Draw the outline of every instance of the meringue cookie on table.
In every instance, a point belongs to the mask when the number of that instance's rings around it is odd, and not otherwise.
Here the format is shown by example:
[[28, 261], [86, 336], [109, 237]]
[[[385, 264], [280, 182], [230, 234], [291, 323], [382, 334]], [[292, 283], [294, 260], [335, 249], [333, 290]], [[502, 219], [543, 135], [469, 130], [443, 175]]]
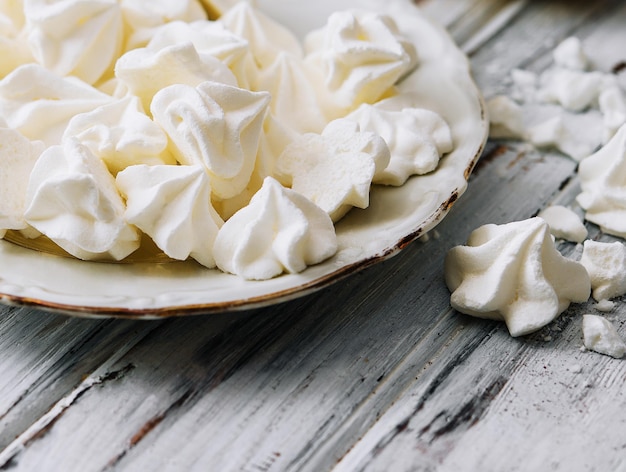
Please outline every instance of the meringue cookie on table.
[[277, 276], [284, 272], [293, 273], [301, 272], [309, 265], [316, 264], [334, 255], [337, 250], [337, 241], [333, 224], [326, 213], [299, 193], [283, 187], [272, 177], [266, 177], [262, 187], [252, 199], [248, 205], [233, 215], [222, 227], [218, 233], [214, 246], [214, 254], [217, 265], [220, 269], [250, 280], [263, 280]]
[[140, 236], [137, 229], [127, 223], [124, 217], [125, 205], [105, 164], [91, 152], [89, 148], [70, 138], [61, 145], [56, 145], [46, 149], [36, 162], [28, 181], [25, 218], [26, 222], [45, 235], [70, 254], [80, 259], [90, 260], [99, 259], [110, 259], [121, 260], [137, 249], [140, 243]]
[[504, 320], [511, 335], [519, 336], [531, 333], [550, 323], [573, 302], [586, 302], [591, 292], [589, 275], [581, 264], [563, 257], [554, 246], [547, 223], [539, 217], [502, 225], [484, 225], [471, 233], [466, 246], [457, 246], [449, 251], [445, 260], [445, 279], [451, 294], [451, 305], [459, 312], [482, 318]]
[[176, 164], [175, 158], [167, 151], [168, 138], [162, 129], [145, 114], [138, 97], [128, 96], [109, 104], [103, 105], [90, 112], [80, 114], [71, 119], [64, 133], [64, 139], [75, 137], [83, 144], [87, 145], [94, 154], [103, 160], [113, 175], [131, 165], [142, 164]]
[[218, 231], [223, 222], [210, 204], [210, 183], [203, 166], [136, 165], [128, 167], [117, 175], [116, 180], [118, 188], [126, 199], [127, 208], [125, 215], [128, 222], [136, 226], [151, 238], [163, 252], [173, 259], [184, 260], [191, 257], [208, 268], [214, 268], [213, 244]]
[[415, 47], [401, 36], [395, 23], [391, 17], [372, 12], [360, 11], [342, 11], [331, 14], [324, 28], [310, 33], [305, 40], [307, 59], [320, 70], [323, 84], [319, 92], [326, 106], [329, 119], [337, 118], [356, 108], [363, 103], [373, 103], [380, 99], [397, 81], [413, 69], [417, 63]]
[[2, 168], [0, 175], [0, 234], [2, 238], [7, 229], [16, 230], [26, 229], [28, 225], [24, 219], [24, 212], [26, 208], [26, 191], [28, 180], [36, 161], [45, 148], [41, 141], [30, 141], [18, 132], [9, 128], [0, 128], [0, 164]]
[[115, 75], [121, 82], [127, 86], [130, 93], [139, 97], [145, 110], [150, 110], [150, 105], [155, 94], [162, 89], [173, 84], [185, 84], [193, 87], [205, 81], [215, 81], [234, 86], [237, 85], [237, 80], [226, 64], [211, 55], [197, 52], [192, 43], [187, 42], [155, 50], [148, 48], [141, 48], [129, 51], [118, 59], [115, 66]]
[[47, 145], [60, 144], [65, 128], [72, 117], [80, 113], [86, 112], [113, 101], [111, 97], [101, 92], [77, 78], [71, 77], [62, 78], [37, 64], [26, 64], [17, 69], [0, 81], [0, 114], [6, 121], [9, 127], [16, 129], [31, 140], [41, 140]]
[[120, 6], [116, 0], [57, 0], [52, 2], [47, 0], [24, 0], [24, 12], [29, 31], [28, 40], [33, 55], [41, 65], [61, 76], [71, 75], [79, 78], [90, 84], [94, 84], [111, 68], [121, 51], [123, 36], [123, 24]]
[[578, 215], [568, 208], [560, 205], [552, 205], [541, 211], [537, 216], [543, 219], [549, 224], [551, 234], [557, 238], [561, 238], [570, 241], [581, 243], [587, 238], [588, 232]]
[[597, 301], [611, 299], [626, 294], [626, 246], [620, 242], [607, 243], [588, 240], [584, 242], [583, 251], [580, 262], [587, 270], [590, 276], [593, 298]]
[[333, 221], [337, 221], [353, 207], [364, 208], [369, 207], [369, 194], [373, 177], [387, 167], [390, 159], [389, 150], [384, 140], [377, 134], [361, 131], [358, 123], [347, 119], [338, 119], [328, 124], [321, 134], [308, 133], [301, 136], [288, 145], [279, 158], [276, 165], [276, 174], [281, 182], [303, 195], [327, 212]]
[[582, 191], [577, 197], [577, 201], [586, 212], [586, 219], [600, 226], [602, 230], [606, 233], [626, 238], [626, 183], [623, 177], [626, 172], [626, 123], [618, 131], [612, 139], [603, 147], [595, 153], [582, 160], [579, 165], [578, 174], [581, 184]]
[[345, 118], [359, 123], [361, 131], [374, 133], [379, 135], [385, 140], [390, 152], [390, 162], [385, 168], [375, 174], [373, 183], [399, 186], [404, 184], [411, 175], [420, 175], [428, 173], [436, 169], [441, 156], [453, 149], [453, 143], [450, 128], [442, 117], [438, 114], [429, 110], [417, 108], [404, 108], [399, 111], [393, 111], [385, 110], [373, 105], [364, 104]]
[[610, 321], [600, 316], [588, 314], [583, 315], [583, 322], [582, 326], [584, 343], [585, 348], [606, 355], [619, 359], [623, 357], [626, 352], [626, 344]]
[[219, 199], [230, 198], [238, 194], [246, 187], [254, 168], [264, 118], [271, 96], [266, 92], [254, 92], [215, 82], [205, 82], [195, 87], [184, 85], [173, 85], [161, 90], [155, 95], [151, 108], [155, 120], [165, 131], [170, 138], [172, 151], [180, 163], [185, 165], [202, 164], [208, 171], [213, 195]]
[[553, 51], [553, 57], [555, 65], [568, 69], [573, 70], [583, 71], [587, 69], [589, 61], [582, 46], [580, 39], [573, 37], [569, 37], [561, 42]]

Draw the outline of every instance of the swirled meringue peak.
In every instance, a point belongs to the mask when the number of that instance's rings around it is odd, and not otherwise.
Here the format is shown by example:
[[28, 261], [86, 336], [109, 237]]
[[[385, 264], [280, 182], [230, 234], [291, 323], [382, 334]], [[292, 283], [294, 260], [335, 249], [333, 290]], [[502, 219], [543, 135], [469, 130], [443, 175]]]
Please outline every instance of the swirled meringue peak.
[[127, 86], [130, 93], [139, 97], [145, 110], [149, 110], [153, 97], [159, 90], [174, 84], [185, 84], [193, 87], [205, 81], [215, 81], [231, 85], [237, 85], [237, 80], [226, 64], [211, 55], [203, 53], [199, 54], [191, 42], [186, 42], [155, 50], [148, 48], [141, 48], [129, 51], [119, 58], [115, 66], [115, 75], [121, 82]]
[[223, 222], [210, 204], [210, 183], [203, 166], [137, 165], [128, 167], [117, 175], [116, 182], [119, 189], [126, 198], [126, 218], [129, 223], [135, 225], [151, 238], [163, 252], [173, 259], [184, 260], [191, 257], [208, 268], [216, 267], [213, 255], [213, 244], [218, 231]]
[[160, 91], [155, 95], [151, 109], [156, 122], [163, 128], [170, 138], [173, 152], [180, 163], [185, 165], [198, 164], [204, 165], [208, 171], [214, 196], [220, 199], [230, 198], [240, 193], [246, 186], [254, 169], [264, 117], [270, 101], [270, 94], [266, 92], [254, 92], [215, 82], [205, 82], [195, 87], [180, 85], [172, 85]]
[[381, 98], [397, 81], [415, 67], [417, 60], [414, 45], [402, 38], [394, 21], [390, 17], [376, 13], [361, 11], [342, 11], [331, 14], [325, 27], [309, 34], [305, 41], [307, 60], [319, 66], [324, 77], [325, 89], [320, 93], [326, 97], [325, 103], [329, 108], [329, 118], [335, 118], [353, 110], [363, 103], [373, 103]]
[[4, 77], [20, 65], [35, 61], [25, 38], [27, 33], [24, 27], [25, 19], [21, 2], [15, 1], [5, 1], [0, 3], [0, 56], [2, 59], [0, 62], [0, 78]]
[[531, 219], [502, 225], [484, 225], [471, 233], [466, 246], [457, 246], [449, 251], [445, 260], [445, 279], [451, 294], [451, 306], [460, 312], [482, 318], [504, 320], [511, 335], [520, 336], [533, 332], [550, 323], [573, 302], [584, 302], [588, 300], [591, 291], [589, 274], [581, 264], [563, 257], [557, 250], [551, 237], [548, 224], [540, 218]]
[[24, 0], [24, 11], [29, 31], [28, 40], [33, 55], [41, 65], [61, 76], [72, 75], [92, 84], [102, 77], [113, 65], [121, 50], [123, 37], [123, 24], [120, 6], [116, 0], [59, 0], [51, 2], [47, 0]]
[[37, 160], [44, 149], [43, 143], [38, 141], [32, 142], [16, 131], [8, 128], [0, 128], [0, 146], [2, 150], [0, 154], [0, 165], [3, 169], [0, 173], [0, 235], [4, 235], [7, 229], [19, 230], [27, 228], [27, 224], [24, 219], [24, 212], [26, 204], [26, 189], [29, 176]]
[[207, 15], [202, 6], [197, 0], [118, 0], [122, 11], [123, 17], [128, 29], [125, 49], [128, 50], [140, 47], [144, 47], [160, 27], [174, 21], [192, 22], [207, 19]]
[[261, 280], [272, 278], [284, 272], [293, 273], [301, 272], [309, 265], [318, 263], [334, 255], [337, 250], [337, 242], [333, 223], [325, 212], [300, 194], [284, 187], [271, 177], [267, 177], [260, 189], [246, 206], [232, 216], [219, 231], [214, 246], [214, 254], [217, 265], [221, 270], [238, 275], [246, 279]]
[[111, 97], [101, 92], [77, 78], [71, 77], [63, 78], [36, 64], [27, 64], [19, 67], [0, 82], [0, 114], [11, 128], [16, 129], [31, 140], [41, 140], [48, 146], [61, 143], [61, 139], [65, 129], [72, 117], [80, 113], [86, 112], [113, 101]]
[[26, 222], [45, 235], [69, 253], [78, 258], [87, 260], [100, 259], [123, 259], [139, 247], [140, 240], [139, 231], [124, 220], [125, 205], [105, 164], [86, 147], [74, 139], [67, 139], [63, 145], [56, 145], [46, 149], [37, 161], [30, 176], [27, 191], [27, 208], [25, 214]]
[[626, 181], [624, 177], [626, 173], [626, 125], [623, 125], [612, 139], [603, 147], [595, 153], [580, 162], [578, 174], [581, 183], [582, 193], [578, 195], [577, 201], [586, 212], [585, 218], [601, 227], [604, 232], [626, 238]]
[[334, 222], [338, 220], [353, 207], [364, 208], [369, 207], [369, 192], [374, 176], [388, 165], [390, 157], [389, 150], [384, 140], [377, 134], [361, 131], [358, 123], [345, 119], [338, 119], [328, 124], [321, 134], [308, 133], [301, 136], [287, 146], [277, 161], [276, 171], [282, 182], [303, 195], [326, 211]]
[[297, 57], [303, 57], [302, 48], [299, 41], [291, 31], [255, 8], [248, 1], [240, 1], [220, 17], [218, 21], [235, 34], [247, 40], [253, 57], [258, 68], [263, 69], [273, 64], [281, 52], [286, 52]]
[[391, 156], [388, 166], [374, 176], [373, 182], [383, 184], [399, 186], [404, 184], [411, 175], [423, 175], [436, 169], [441, 156], [453, 149], [453, 143], [450, 128], [442, 117], [438, 114], [429, 110], [417, 108], [405, 108], [400, 111], [388, 111], [372, 105], [364, 104], [345, 118], [358, 122], [361, 130], [380, 135], [388, 145]]
[[138, 97], [128, 96], [121, 99], [99, 107], [93, 111], [80, 114], [71, 119], [64, 133], [64, 139], [75, 137], [82, 143], [88, 146], [93, 153], [105, 162], [110, 172], [114, 175], [118, 172], [131, 165], [142, 164], [175, 164], [175, 159], [167, 150], [168, 138], [162, 129], [145, 114]]

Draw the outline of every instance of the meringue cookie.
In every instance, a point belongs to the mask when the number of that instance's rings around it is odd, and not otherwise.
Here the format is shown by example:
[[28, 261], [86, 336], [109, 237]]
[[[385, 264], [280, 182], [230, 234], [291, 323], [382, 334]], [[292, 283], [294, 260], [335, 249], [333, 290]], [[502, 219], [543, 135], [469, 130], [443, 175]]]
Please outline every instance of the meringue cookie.
[[128, 167], [117, 175], [116, 184], [126, 200], [127, 207], [125, 215], [128, 222], [136, 226], [151, 238], [163, 252], [173, 259], [184, 260], [191, 257], [208, 268], [216, 267], [213, 255], [213, 244], [218, 231], [223, 222], [210, 204], [210, 187], [209, 180], [202, 166], [137, 165]]
[[548, 207], [540, 212], [537, 216], [543, 219], [549, 224], [551, 234], [557, 238], [561, 238], [570, 241], [581, 243], [587, 238], [588, 232], [578, 215], [568, 208], [560, 205], [554, 205]]
[[334, 227], [331, 220], [325, 212], [298, 193], [282, 187], [275, 179], [268, 177], [250, 203], [230, 218], [219, 231], [214, 246], [214, 253], [217, 265], [221, 270], [235, 274], [247, 279], [260, 280], [272, 278], [284, 272], [293, 273], [301, 272], [306, 266], [318, 263], [334, 255], [337, 250], [337, 243]]
[[207, 14], [200, 3], [196, 0], [119, 0], [124, 20], [129, 30], [125, 47], [125, 51], [145, 46], [153, 35], [161, 26], [173, 21], [179, 21], [190, 22], [207, 19]]
[[212, 21], [197, 21], [190, 23], [175, 21], [158, 28], [148, 43], [147, 48], [154, 51], [189, 41], [200, 54], [207, 54], [216, 58], [228, 66], [235, 76], [240, 87], [245, 88], [251, 88], [250, 82], [254, 67], [253, 60], [249, 52], [249, 46], [246, 40], [226, 29], [221, 23]]
[[65, 128], [72, 117], [80, 113], [87, 112], [112, 101], [112, 98], [80, 80], [72, 77], [62, 78], [36, 64], [27, 64], [20, 67], [0, 81], [0, 114], [11, 128], [16, 129], [31, 140], [41, 140], [48, 146], [60, 143]]
[[590, 139], [583, 135], [576, 135], [567, 127], [562, 115], [557, 115], [545, 121], [530, 127], [527, 131], [527, 139], [535, 146], [541, 148], [554, 148], [575, 160], [579, 161], [587, 157], [593, 152], [595, 145]]
[[603, 142], [606, 142], [613, 137], [619, 128], [626, 123], [626, 97], [620, 87], [616, 86], [607, 88], [600, 93], [598, 100], [599, 104], [599, 108], [603, 116], [605, 131]]
[[364, 104], [345, 118], [359, 123], [361, 131], [374, 133], [381, 136], [385, 140], [390, 152], [390, 160], [388, 165], [376, 173], [373, 179], [373, 183], [399, 186], [404, 184], [411, 175], [420, 175], [428, 173], [436, 169], [441, 156], [453, 149], [453, 143], [450, 128], [442, 117], [438, 114], [429, 110], [416, 108], [405, 108], [399, 111], [390, 111], [381, 109], [375, 106]]
[[626, 238], [626, 184], [622, 176], [626, 173], [626, 125], [623, 125], [616, 134], [607, 144], [594, 154], [582, 160], [578, 169], [578, 175], [581, 183], [582, 193], [577, 196], [577, 201], [586, 212], [586, 219], [600, 226], [604, 232]]
[[239, 0], [201, 0], [201, 2], [207, 11], [211, 19], [216, 19], [223, 15], [227, 11], [234, 6], [239, 3]]
[[337, 118], [356, 108], [363, 103], [373, 103], [378, 100], [401, 78], [414, 68], [417, 62], [415, 48], [401, 37], [394, 21], [388, 16], [366, 11], [344, 11], [331, 14], [325, 27], [309, 34], [305, 40], [307, 55], [307, 60], [319, 67], [324, 78], [324, 89], [321, 95], [328, 95], [325, 104], [329, 107], [328, 114], [329, 118]]
[[4, 77], [20, 65], [27, 63], [34, 62], [33, 58], [25, 38], [26, 34], [24, 23], [23, 7], [20, 1], [5, 1], [0, 4], [0, 56], [2, 59], [0, 62], [0, 78]]
[[626, 344], [620, 336], [614, 326], [606, 319], [597, 315], [585, 314], [583, 318], [582, 328], [585, 348], [603, 354], [616, 358], [622, 358], [626, 352]]
[[24, 212], [26, 208], [26, 188], [30, 174], [37, 160], [44, 149], [43, 143], [29, 140], [16, 131], [8, 128], [0, 128], [0, 165], [2, 169], [0, 173], [0, 234], [2, 238], [7, 229], [19, 230], [27, 228], [27, 224], [24, 219]]
[[136, 49], [126, 53], [118, 59], [115, 68], [116, 77], [127, 86], [130, 93], [139, 97], [145, 110], [149, 110], [153, 96], [161, 89], [174, 84], [183, 84], [193, 87], [205, 81], [214, 81], [235, 86], [237, 82], [236, 78], [227, 66], [211, 55], [198, 53], [192, 43], [184, 43], [156, 50], [145, 48]]
[[588, 240], [584, 242], [582, 258], [580, 262], [588, 271], [591, 281], [591, 286], [593, 290], [593, 298], [597, 301], [605, 299], [611, 299], [626, 294], [626, 246], [620, 242], [607, 243]]
[[490, 124], [489, 137], [495, 139], [524, 139], [526, 135], [522, 109], [518, 104], [506, 96], [500, 95], [493, 97], [487, 101], [487, 108]]
[[583, 49], [581, 41], [575, 37], [569, 37], [560, 43], [553, 51], [553, 57], [555, 65], [572, 70], [583, 71], [587, 69], [588, 65], [588, 59]]
[[82, 259], [110, 259], [121, 260], [139, 247], [140, 237], [136, 228], [128, 224], [124, 218], [124, 203], [115, 186], [115, 181], [102, 161], [95, 156], [89, 149], [74, 139], [69, 139], [62, 145], [56, 145], [49, 148], [42, 154], [36, 163], [31, 174], [27, 190], [27, 207], [24, 219], [31, 225], [73, 256]]
[[24, 0], [24, 11], [29, 30], [28, 41], [33, 55], [41, 65], [61, 76], [71, 75], [79, 78], [90, 84], [94, 83], [110, 70], [121, 50], [123, 35], [123, 24], [120, 6], [116, 0], [57, 0], [53, 2], [46, 0]]
[[279, 158], [277, 164], [276, 171], [281, 181], [309, 199], [328, 213], [334, 221], [338, 221], [351, 207], [366, 208], [369, 204], [369, 191], [375, 174], [387, 167], [390, 158], [388, 146], [381, 137], [371, 132], [361, 132], [358, 123], [345, 119], [339, 119], [328, 124], [321, 135], [309, 133], [303, 135], [287, 146]]
[[173, 85], [160, 91], [155, 95], [151, 109], [156, 122], [163, 128], [170, 138], [173, 152], [179, 162], [186, 165], [203, 164], [208, 171], [214, 196], [220, 199], [230, 198], [241, 192], [246, 186], [254, 168], [264, 118], [271, 96], [266, 92], [253, 92], [215, 82], [205, 82], [194, 88], [186, 85]]
[[485, 225], [472, 232], [466, 246], [458, 246], [450, 250], [445, 259], [445, 277], [447, 286], [452, 293], [451, 304], [458, 311], [474, 316], [505, 321], [511, 336], [521, 336], [537, 330], [551, 322], [573, 302], [586, 302], [590, 293], [590, 281], [586, 270], [581, 264], [567, 259], [556, 250], [546, 222], [538, 217], [527, 220], [501, 225]]
[[559, 68], [549, 70], [542, 75], [540, 87], [537, 93], [540, 101], [559, 104], [563, 107], [568, 110], [579, 112], [591, 106], [597, 99], [601, 90], [606, 87], [608, 79], [605, 74], [598, 72], [585, 72]]
[[299, 41], [292, 32], [260, 11], [255, 8], [248, 2], [240, 1], [219, 18], [218, 22], [222, 24], [229, 30], [248, 41], [251, 53], [259, 70], [272, 65], [282, 51], [300, 58], [304, 55]]
[[176, 164], [173, 156], [167, 151], [168, 139], [164, 131], [145, 114], [138, 98], [130, 96], [105, 105], [90, 112], [77, 115], [69, 122], [64, 134], [64, 139], [74, 137], [90, 148], [93, 153], [104, 161], [110, 172], [114, 175], [130, 165], [141, 164]]

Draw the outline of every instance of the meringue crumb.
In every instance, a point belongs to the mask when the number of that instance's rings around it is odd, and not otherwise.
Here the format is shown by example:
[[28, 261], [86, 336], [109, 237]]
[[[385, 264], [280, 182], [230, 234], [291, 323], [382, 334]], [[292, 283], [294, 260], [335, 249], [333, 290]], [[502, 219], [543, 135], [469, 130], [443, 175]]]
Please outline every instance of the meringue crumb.
[[579, 364], [573, 364], [567, 369], [571, 372], [575, 374], [579, 374], [582, 373], [583, 369], [581, 365]]
[[622, 358], [626, 352], [626, 344], [620, 336], [611, 322], [604, 318], [597, 315], [585, 314], [583, 317], [582, 327], [583, 331], [584, 344], [587, 349], [616, 358]]
[[615, 307], [615, 302], [605, 299], [601, 299], [603, 300], [599, 300], [595, 306], [595, 310], [602, 312], [611, 312]]

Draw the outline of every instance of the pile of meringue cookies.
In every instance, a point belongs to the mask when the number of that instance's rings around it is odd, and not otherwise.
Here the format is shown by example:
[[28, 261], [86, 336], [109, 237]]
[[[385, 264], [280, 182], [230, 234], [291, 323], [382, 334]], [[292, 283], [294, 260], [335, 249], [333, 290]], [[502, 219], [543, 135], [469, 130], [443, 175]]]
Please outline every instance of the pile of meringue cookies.
[[198, 0], [153, 1], [149, 0], [19, 0], [0, 3], [0, 140], [2, 144], [0, 184], [0, 231], [24, 238], [48, 238], [68, 253], [83, 260], [122, 260], [138, 249], [146, 235], [172, 260], [195, 259], [200, 264], [254, 280], [271, 278], [286, 272], [295, 273], [332, 256], [338, 250], [334, 224], [353, 207], [367, 208], [372, 184], [402, 185], [411, 175], [433, 172], [441, 156], [454, 148], [449, 127], [436, 112], [405, 106], [394, 85], [418, 66], [415, 47], [401, 35], [391, 17], [365, 11], [335, 12], [321, 29], [309, 33], [302, 44], [292, 33], [245, 1], [236, 2], [215, 21], [209, 20], [205, 7]]
[[[572, 303], [584, 303], [593, 295], [597, 311], [610, 312], [614, 307], [613, 299], [626, 294], [626, 245], [620, 241], [602, 242], [587, 239], [588, 232], [577, 213], [569, 208], [555, 205], [544, 209], [536, 218], [499, 225], [487, 225], [479, 228], [470, 235], [467, 245], [454, 248], [448, 253], [445, 264], [446, 282], [452, 294], [450, 303], [458, 311], [483, 318], [504, 320], [511, 335], [520, 336], [534, 332], [553, 321]], [[506, 96], [496, 96], [488, 102], [491, 124], [491, 137], [525, 140], [538, 147], [554, 147], [579, 162], [578, 175], [582, 191], [576, 199], [587, 220], [598, 225], [604, 233], [622, 239], [626, 238], [626, 96], [613, 74], [587, 70], [589, 62], [578, 38], [569, 38], [554, 49], [554, 66], [538, 77], [529, 71], [513, 71], [513, 82], [517, 88], [516, 101]], [[582, 327], [584, 347], [619, 359], [626, 353], [626, 344], [610, 321], [601, 315], [583, 314]], [[570, 126], [568, 113], [589, 113], [597, 122], [594, 128], [599, 149], [593, 153], [593, 139], [582, 140]], [[527, 125], [528, 107], [536, 116], [537, 107], [555, 103], [562, 111], [541, 123]], [[556, 249], [555, 238], [582, 244], [582, 255], [579, 262], [566, 258]]]

